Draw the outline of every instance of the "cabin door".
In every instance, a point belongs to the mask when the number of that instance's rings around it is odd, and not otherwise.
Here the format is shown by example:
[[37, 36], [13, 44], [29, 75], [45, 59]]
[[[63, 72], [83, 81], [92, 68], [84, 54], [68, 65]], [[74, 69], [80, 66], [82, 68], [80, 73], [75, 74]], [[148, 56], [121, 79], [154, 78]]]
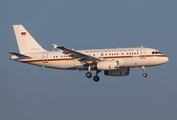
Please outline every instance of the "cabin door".
[[140, 59], [146, 59], [146, 49], [145, 48], [141, 48], [140, 51]]
[[43, 53], [43, 63], [48, 63], [48, 53]]

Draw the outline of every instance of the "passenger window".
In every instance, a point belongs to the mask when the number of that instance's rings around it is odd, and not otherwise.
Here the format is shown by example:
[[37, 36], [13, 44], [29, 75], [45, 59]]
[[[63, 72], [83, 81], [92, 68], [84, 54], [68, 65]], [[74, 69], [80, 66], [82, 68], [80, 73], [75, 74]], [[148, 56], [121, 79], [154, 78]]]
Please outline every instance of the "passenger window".
[[54, 57], [55, 59], [55, 56]]

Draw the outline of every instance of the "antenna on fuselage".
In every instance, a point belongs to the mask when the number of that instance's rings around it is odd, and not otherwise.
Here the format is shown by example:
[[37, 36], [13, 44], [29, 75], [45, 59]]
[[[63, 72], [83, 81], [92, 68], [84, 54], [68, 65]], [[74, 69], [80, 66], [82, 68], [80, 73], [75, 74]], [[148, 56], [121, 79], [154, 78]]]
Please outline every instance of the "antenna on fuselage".
[[142, 44], [141, 47], [142, 48], [143, 48]]

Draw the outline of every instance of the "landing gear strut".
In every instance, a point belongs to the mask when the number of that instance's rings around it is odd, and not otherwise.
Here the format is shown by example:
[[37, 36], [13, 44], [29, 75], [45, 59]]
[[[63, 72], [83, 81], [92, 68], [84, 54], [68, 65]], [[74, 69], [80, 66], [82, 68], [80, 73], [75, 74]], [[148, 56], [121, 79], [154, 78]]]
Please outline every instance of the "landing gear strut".
[[86, 73], [86, 77], [89, 78], [93, 77], [92, 76], [92, 73], [90, 72], [91, 66], [88, 66], [88, 72]]
[[147, 74], [145, 72], [145, 66], [142, 66], [143, 72], [143, 76], [146, 77], [147, 77]]

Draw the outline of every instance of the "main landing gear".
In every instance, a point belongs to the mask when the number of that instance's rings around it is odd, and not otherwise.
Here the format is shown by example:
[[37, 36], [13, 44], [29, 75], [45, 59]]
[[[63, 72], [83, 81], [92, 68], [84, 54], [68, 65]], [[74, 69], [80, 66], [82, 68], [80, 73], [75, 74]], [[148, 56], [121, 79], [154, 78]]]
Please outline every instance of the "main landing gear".
[[[100, 79], [98, 75], [99, 71], [100, 72], [102, 71], [98, 70], [97, 69], [96, 74], [93, 78], [94, 81], [97, 82], [100, 80]], [[92, 77], [92, 73], [91, 72], [87, 72], [86, 75], [87, 78], [91, 78]]]
[[[102, 71], [98, 70], [97, 69], [96, 74], [93, 78], [94, 81], [97, 82], [101, 79], [98, 77], [98, 73]], [[93, 77], [92, 76], [92, 73], [90, 71], [90, 67], [91, 69], [90, 65], [88, 68], [88, 72], [86, 73], [86, 77], [89, 78]]]
[[87, 72], [86, 75], [87, 78], [91, 78], [92, 77], [92, 73], [91, 72]]
[[91, 68], [91, 66], [88, 66], [88, 72], [86, 73], [86, 77], [89, 78], [93, 77], [92, 76], [92, 73], [90, 72]]
[[96, 82], [98, 82], [100, 79], [97, 75], [93, 77], [93, 80]]
[[102, 71], [99, 70], [96, 70], [96, 74], [93, 78], [94, 81], [97, 82], [101, 79], [98, 77], [98, 73]]
[[147, 74], [145, 72], [145, 66], [142, 66], [143, 72], [143, 76], [146, 77], [147, 77]]

